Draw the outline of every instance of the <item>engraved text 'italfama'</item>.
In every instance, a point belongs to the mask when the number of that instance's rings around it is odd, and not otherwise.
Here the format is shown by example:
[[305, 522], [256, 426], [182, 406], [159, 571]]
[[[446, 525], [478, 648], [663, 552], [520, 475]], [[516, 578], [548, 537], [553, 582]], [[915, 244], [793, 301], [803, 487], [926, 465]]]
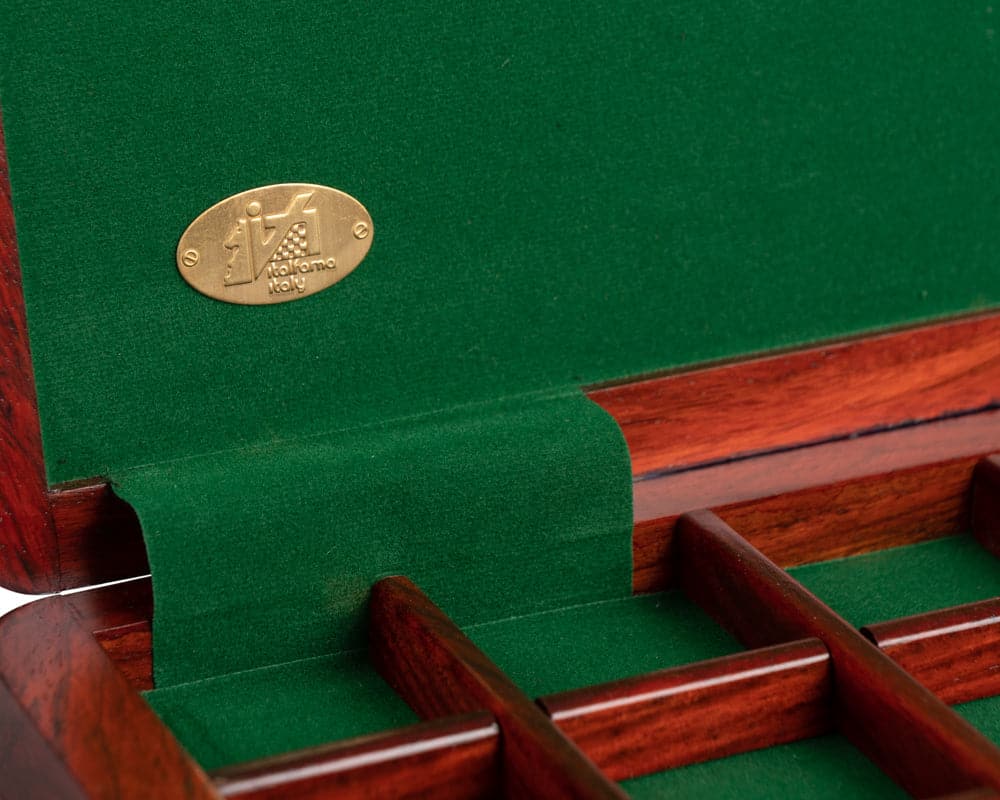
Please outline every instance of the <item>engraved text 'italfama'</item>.
[[305, 274], [322, 270], [336, 270], [336, 258], [330, 257], [325, 260], [321, 259], [279, 262], [267, 265], [268, 293], [277, 294], [293, 291], [304, 293], [306, 286], [306, 279]]

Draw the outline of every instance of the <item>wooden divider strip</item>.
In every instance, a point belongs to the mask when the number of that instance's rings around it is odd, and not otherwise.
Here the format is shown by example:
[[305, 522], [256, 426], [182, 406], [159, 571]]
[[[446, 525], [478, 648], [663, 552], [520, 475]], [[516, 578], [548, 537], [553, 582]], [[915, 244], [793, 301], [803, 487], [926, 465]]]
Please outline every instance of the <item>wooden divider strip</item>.
[[491, 714], [481, 712], [421, 723], [405, 728], [341, 742], [215, 771], [212, 775], [222, 795], [231, 800], [323, 800], [334, 796], [342, 800], [364, 800], [375, 797], [396, 798], [433, 798], [437, 800], [475, 800], [491, 796], [499, 781], [500, 744], [499, 728]]
[[838, 728], [888, 774], [917, 797], [929, 797], [986, 786], [1000, 790], [1000, 751], [986, 738], [902, 670], [893, 660], [710, 512], [696, 512], [681, 518], [674, 543], [681, 586], [687, 594], [747, 645], [755, 647], [807, 637], [818, 637], [830, 651], [834, 670]]
[[370, 618], [370, 658], [383, 677], [422, 717], [431, 718], [486, 709], [496, 717], [502, 731], [503, 791], [506, 797], [565, 798], [626, 798], [621, 789], [609, 780], [553, 723], [534, 702], [526, 696], [414, 584], [404, 577], [391, 577], [378, 582], [372, 591]]
[[556, 723], [611, 779], [620, 780], [819, 735], [832, 729], [829, 653], [819, 640], [811, 639], [742, 653], [549, 696], [538, 701]]
[[943, 536], [968, 530], [973, 469], [981, 458], [1000, 451], [1000, 410], [850, 440], [824, 444], [638, 482], [634, 486], [633, 587], [636, 592], [656, 591], [671, 584], [671, 542], [679, 515], [695, 509], [709, 507], [781, 567], [835, 558]]
[[1000, 694], [1000, 613], [1000, 597], [867, 626], [861, 630], [907, 672], [946, 703], [954, 704]]

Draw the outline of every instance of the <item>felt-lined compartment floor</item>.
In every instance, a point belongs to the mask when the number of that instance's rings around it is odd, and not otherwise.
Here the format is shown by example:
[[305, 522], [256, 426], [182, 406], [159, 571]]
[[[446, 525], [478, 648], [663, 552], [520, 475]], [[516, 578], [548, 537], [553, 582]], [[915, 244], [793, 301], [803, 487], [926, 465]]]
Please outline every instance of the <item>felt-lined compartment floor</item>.
[[418, 721], [415, 715], [370, 666], [364, 652], [348, 652], [232, 674], [147, 692], [146, 699], [195, 759], [207, 770], [409, 724]]
[[989, 598], [1000, 594], [1000, 563], [968, 533], [856, 556], [797, 567], [789, 570], [792, 575], [853, 625], [861, 626]]
[[[209, 769], [416, 722], [415, 715], [370, 666], [363, 652], [352, 652], [232, 674], [146, 693], [149, 702], [200, 764]], [[532, 697], [718, 656], [740, 650], [739, 644], [678, 591], [573, 606], [466, 628], [466, 633]]]
[[[413, 723], [417, 717], [371, 668], [363, 651], [314, 658], [152, 691], [146, 698], [197, 760], [209, 769]], [[466, 634], [531, 698], [737, 652], [741, 646], [678, 590], [592, 603], [465, 627]], [[883, 551], [793, 568], [790, 572], [856, 626], [1000, 595], [1000, 563], [967, 534]], [[721, 796], [735, 786], [742, 797], [771, 796], [785, 785], [820, 798], [841, 793], [884, 797], [895, 786], [843, 739], [828, 736], [670, 771], [627, 783], [637, 797], [654, 797], [668, 791], [690, 796]], [[1000, 701], [1000, 697], [966, 704], [962, 712], [1000, 742]]]
[[958, 712], [996, 744], [1000, 745], [1000, 696], [994, 696], [980, 699], [955, 706], [955, 710]]
[[610, 681], [634, 675], [729, 654], [742, 649], [738, 642], [678, 590], [577, 606], [467, 628], [466, 633], [526, 694], [533, 697]]
[[624, 787], [635, 800], [669, 797], [751, 800], [780, 797], [808, 797], [820, 800], [839, 800], [844, 797], [865, 798], [908, 797], [906, 793], [844, 738], [838, 735], [828, 735], [662, 772], [623, 782]]

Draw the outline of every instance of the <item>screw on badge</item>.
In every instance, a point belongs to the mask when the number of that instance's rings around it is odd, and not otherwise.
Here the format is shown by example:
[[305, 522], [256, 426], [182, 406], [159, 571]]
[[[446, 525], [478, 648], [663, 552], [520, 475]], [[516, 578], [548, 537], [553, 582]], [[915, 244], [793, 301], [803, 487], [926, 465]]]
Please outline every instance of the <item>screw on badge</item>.
[[363, 221], [357, 221], [353, 228], [353, 234], [358, 240], [366, 238], [369, 234], [370, 229], [367, 223]]
[[185, 267], [192, 268], [198, 264], [200, 256], [197, 250], [193, 249], [187, 249], [182, 256], [182, 262]]

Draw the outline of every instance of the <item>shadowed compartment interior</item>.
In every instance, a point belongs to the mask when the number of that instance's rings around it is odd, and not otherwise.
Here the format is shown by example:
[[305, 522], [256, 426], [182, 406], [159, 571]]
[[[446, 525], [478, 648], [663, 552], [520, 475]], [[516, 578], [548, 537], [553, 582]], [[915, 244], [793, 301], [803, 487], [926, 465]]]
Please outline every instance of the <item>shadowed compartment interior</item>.
[[855, 556], [796, 567], [788, 570], [795, 578], [852, 624], [858, 627], [976, 601], [1000, 595], [1000, 562], [978, 543], [971, 534], [961, 534]]
[[735, 639], [678, 590], [582, 605], [465, 628], [467, 635], [529, 696], [536, 697], [729, 654], [742, 649]]
[[[354, 651], [225, 675], [147, 692], [147, 700], [204, 768], [211, 769], [416, 722], [416, 716], [372, 668], [364, 651]], [[677, 590], [580, 605], [465, 628], [465, 632], [531, 697], [576, 688], [728, 654], [742, 649], [734, 639]]]
[[240, 672], [148, 692], [145, 698], [204, 769], [212, 769], [406, 725], [418, 718], [374, 670], [362, 650]]
[[735, 800], [763, 800], [781, 796], [813, 798], [817, 800], [840, 800], [845, 797], [866, 798], [901, 798], [909, 796], [843, 737], [832, 734], [657, 773], [623, 782], [624, 787], [635, 800], [674, 797]]

